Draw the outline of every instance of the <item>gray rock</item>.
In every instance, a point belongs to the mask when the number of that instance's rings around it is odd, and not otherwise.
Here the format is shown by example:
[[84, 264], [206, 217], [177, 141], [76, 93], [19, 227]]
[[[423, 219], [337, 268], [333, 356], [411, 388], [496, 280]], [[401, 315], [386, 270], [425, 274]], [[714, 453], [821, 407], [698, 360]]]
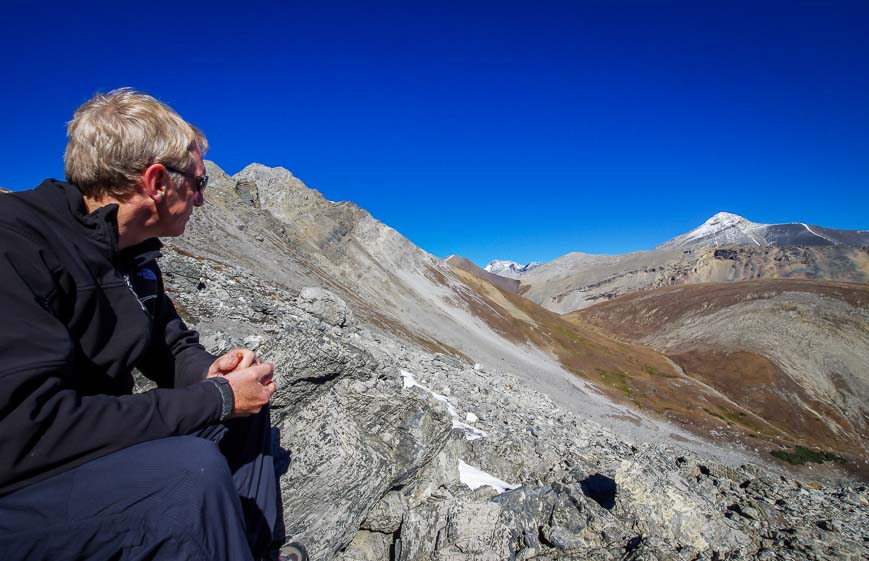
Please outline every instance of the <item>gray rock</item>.
[[280, 427], [282, 447], [290, 452], [292, 460], [288, 471], [281, 479], [285, 526], [289, 537], [306, 544], [314, 559], [331, 558], [348, 544], [373, 507], [389, 490], [408, 482], [445, 444], [451, 429], [450, 419], [439, 403], [425, 399], [414, 392], [401, 392], [397, 380], [392, 388], [372, 388], [362, 391], [347, 380], [338, 380], [330, 391], [309, 402], [304, 408], [290, 413]]
[[438, 541], [438, 557], [442, 559], [495, 561], [509, 558], [510, 552], [508, 548], [507, 529], [499, 523], [501, 508], [497, 503], [487, 502], [460, 502], [453, 505], [447, 513], [447, 522], [442, 541]]
[[354, 323], [353, 314], [345, 302], [335, 294], [319, 287], [306, 287], [300, 293], [297, 300], [297, 305], [329, 325], [340, 327], [347, 327]]
[[379, 366], [370, 353], [342, 339], [310, 327], [301, 327], [294, 329], [288, 329], [275, 338], [260, 343], [259, 352], [275, 363], [275, 379], [278, 389], [272, 399], [272, 407], [281, 417], [284, 410], [298, 407], [302, 402], [311, 400], [330, 390], [333, 384], [341, 379], [367, 380], [376, 375]]
[[361, 526], [362, 529], [387, 534], [391, 534], [400, 529], [405, 508], [402, 502], [400, 492], [393, 491], [388, 493], [372, 507]]
[[351, 542], [344, 551], [340, 552], [336, 558], [338, 561], [380, 561], [389, 559], [390, 552], [393, 542], [392, 536], [382, 533], [360, 530], [353, 538]]

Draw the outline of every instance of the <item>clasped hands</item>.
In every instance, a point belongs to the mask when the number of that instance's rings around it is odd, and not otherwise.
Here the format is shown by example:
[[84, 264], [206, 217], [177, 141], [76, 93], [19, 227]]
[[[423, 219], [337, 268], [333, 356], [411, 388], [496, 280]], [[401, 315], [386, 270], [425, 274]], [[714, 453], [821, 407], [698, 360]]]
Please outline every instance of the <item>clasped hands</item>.
[[227, 379], [234, 395], [234, 405], [231, 417], [244, 417], [258, 413], [269, 401], [276, 388], [273, 378], [274, 365], [270, 363], [261, 363], [253, 352], [247, 349], [235, 348], [219, 358], [212, 364], [207, 373], [207, 377], [221, 376]]

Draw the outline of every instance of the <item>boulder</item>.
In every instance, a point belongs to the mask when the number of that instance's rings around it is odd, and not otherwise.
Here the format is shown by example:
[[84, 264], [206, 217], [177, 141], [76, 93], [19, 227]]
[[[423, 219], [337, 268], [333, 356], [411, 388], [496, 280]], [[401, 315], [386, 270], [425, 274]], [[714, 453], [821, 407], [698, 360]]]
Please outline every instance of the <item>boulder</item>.
[[299, 307], [331, 326], [342, 327], [348, 327], [354, 323], [353, 314], [345, 302], [335, 294], [319, 287], [306, 287], [300, 293], [296, 301]]

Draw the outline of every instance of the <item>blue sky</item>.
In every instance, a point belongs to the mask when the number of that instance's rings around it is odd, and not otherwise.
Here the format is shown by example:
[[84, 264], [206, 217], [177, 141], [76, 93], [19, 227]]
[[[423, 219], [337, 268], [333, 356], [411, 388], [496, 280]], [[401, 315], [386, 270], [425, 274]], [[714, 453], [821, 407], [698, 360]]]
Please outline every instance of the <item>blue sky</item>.
[[435, 255], [463, 254], [483, 266], [489, 259], [549, 260], [570, 251], [616, 253], [649, 248], [698, 225], [721, 209], [761, 222], [801, 222], [839, 228], [869, 230], [869, 2], [740, 1], [406, 2], [254, 2], [212, 3], [13, 3], [6, 6], [0, 36], [3, 78], [0, 101], [0, 187], [27, 189], [48, 176], [61, 177], [66, 124], [75, 108], [95, 92], [130, 85], [166, 101], [207, 133], [212, 147], [208, 157], [232, 174], [254, 161], [284, 167], [331, 200], [351, 200]]

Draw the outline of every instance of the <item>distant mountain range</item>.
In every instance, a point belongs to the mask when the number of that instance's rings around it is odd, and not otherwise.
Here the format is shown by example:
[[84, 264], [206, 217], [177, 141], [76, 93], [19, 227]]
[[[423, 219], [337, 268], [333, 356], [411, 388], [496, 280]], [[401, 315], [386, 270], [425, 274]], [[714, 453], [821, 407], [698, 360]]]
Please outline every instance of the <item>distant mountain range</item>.
[[566, 313], [636, 291], [659, 287], [702, 282], [728, 282], [764, 278], [789, 278], [822, 279], [861, 283], [869, 281], [869, 232], [861, 230], [841, 230], [799, 223], [783, 224], [757, 224], [735, 214], [722, 212], [715, 215], [697, 228], [661, 244], [652, 250], [618, 255], [596, 255], [576, 252], [530, 267], [500, 260], [491, 262], [486, 270], [520, 281], [521, 294], [557, 313]]

